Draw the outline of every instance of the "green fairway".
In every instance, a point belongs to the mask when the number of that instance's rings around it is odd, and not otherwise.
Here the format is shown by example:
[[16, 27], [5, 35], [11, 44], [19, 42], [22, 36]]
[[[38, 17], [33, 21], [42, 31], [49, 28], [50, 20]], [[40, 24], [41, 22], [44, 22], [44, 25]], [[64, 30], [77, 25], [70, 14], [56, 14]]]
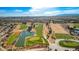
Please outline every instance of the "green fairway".
[[26, 46], [32, 46], [38, 44], [42, 44], [42, 39], [39, 37], [31, 37], [31, 38], [26, 40]]
[[8, 39], [7, 44], [10, 45], [16, 40], [19, 35], [20, 34], [14, 34], [10, 35]]
[[56, 33], [55, 35], [57, 39], [72, 39], [74, 38], [70, 35], [66, 34], [58, 34]]
[[[49, 43], [47, 41], [42, 38], [37, 36], [33, 37], [32, 37], [28, 39], [26, 39], [26, 46], [33, 46], [38, 44], [41, 45], [47, 45]], [[44, 40], [44, 44], [43, 41]]]
[[63, 47], [74, 48], [78, 46], [79, 46], [79, 42], [72, 41], [66, 40], [61, 40], [60, 42], [59, 40], [59, 45]]
[[38, 36], [42, 37], [40, 36], [42, 36], [43, 24], [37, 24], [39, 25], [35, 28], [36, 30], [37, 37]]
[[27, 28], [27, 25], [25, 24], [21, 24], [21, 25], [20, 29], [23, 30]]

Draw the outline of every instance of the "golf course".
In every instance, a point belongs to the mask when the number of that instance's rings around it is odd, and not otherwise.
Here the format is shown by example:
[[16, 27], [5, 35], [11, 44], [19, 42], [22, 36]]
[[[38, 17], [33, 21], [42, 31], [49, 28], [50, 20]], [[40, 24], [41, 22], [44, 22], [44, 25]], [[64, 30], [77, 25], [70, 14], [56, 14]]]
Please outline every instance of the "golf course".
[[63, 47], [71, 48], [75, 48], [79, 46], [79, 42], [68, 40], [61, 40], [60, 42], [59, 40], [59, 45]]

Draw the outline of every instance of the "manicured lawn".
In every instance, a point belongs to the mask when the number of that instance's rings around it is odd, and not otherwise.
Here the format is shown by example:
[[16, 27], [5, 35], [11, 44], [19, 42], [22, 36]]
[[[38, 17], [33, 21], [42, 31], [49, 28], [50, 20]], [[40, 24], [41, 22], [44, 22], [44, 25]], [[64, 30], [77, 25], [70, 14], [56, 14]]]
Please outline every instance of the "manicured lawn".
[[41, 36], [40, 37], [42, 36], [43, 24], [38, 24], [38, 26], [36, 28], [36, 32], [37, 36]]
[[25, 24], [21, 24], [21, 25], [20, 29], [23, 30], [27, 28], [27, 25]]
[[72, 39], [74, 38], [70, 35], [66, 34], [58, 34], [56, 33], [55, 35], [57, 39]]
[[[44, 40], [45, 39], [37, 36], [33, 36], [35, 37], [32, 37], [28, 39], [26, 39], [26, 46], [33, 46], [38, 44], [41, 45], [45, 45], [49, 43], [45, 40]], [[43, 44], [43, 40], [45, 41]]]
[[31, 41], [38, 40], [41, 38], [36, 36], [35, 37], [31, 37], [29, 40]]
[[78, 46], [79, 46], [79, 42], [72, 41], [66, 40], [61, 40], [60, 42], [59, 40], [59, 45], [63, 47], [74, 48]]
[[42, 39], [40, 37], [34, 36], [36, 37], [32, 37], [28, 39], [26, 39], [26, 46], [32, 46], [38, 44], [42, 44]]
[[13, 35], [9, 36], [7, 43], [9, 45], [10, 45], [16, 40], [19, 35], [20, 34], [11, 34]]

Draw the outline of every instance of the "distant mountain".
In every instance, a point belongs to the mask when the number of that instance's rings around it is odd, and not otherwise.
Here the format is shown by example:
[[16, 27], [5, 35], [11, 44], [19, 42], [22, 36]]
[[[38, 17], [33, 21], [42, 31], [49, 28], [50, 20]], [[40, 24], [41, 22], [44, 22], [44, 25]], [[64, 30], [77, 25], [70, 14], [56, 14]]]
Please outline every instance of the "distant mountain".
[[60, 15], [56, 15], [59, 16], [79, 16], [79, 14], [62, 14]]

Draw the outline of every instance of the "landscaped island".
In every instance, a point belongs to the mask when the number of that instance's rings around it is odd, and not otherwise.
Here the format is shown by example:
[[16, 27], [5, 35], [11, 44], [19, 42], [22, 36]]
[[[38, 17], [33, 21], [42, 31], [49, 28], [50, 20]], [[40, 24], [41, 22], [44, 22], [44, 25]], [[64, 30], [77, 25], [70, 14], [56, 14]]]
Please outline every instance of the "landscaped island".
[[67, 40], [61, 40], [60, 42], [59, 40], [59, 45], [63, 47], [71, 48], [75, 48], [79, 46], [79, 42]]

